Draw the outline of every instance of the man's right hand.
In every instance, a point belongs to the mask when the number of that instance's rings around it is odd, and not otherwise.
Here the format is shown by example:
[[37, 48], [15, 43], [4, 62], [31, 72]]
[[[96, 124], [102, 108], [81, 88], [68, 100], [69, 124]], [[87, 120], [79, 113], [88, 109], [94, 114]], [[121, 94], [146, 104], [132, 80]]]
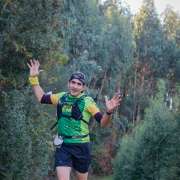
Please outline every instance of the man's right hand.
[[30, 76], [38, 76], [40, 71], [39, 68], [40, 64], [38, 60], [32, 59], [30, 59], [30, 63], [27, 63], [28, 66], [30, 70]]
[[43, 96], [45, 93], [39, 84], [38, 77], [36, 77], [40, 74], [38, 73], [42, 70], [39, 70], [39, 68], [40, 64], [38, 60], [32, 59], [31, 59], [29, 63], [27, 63], [28, 66], [30, 70], [30, 75], [29, 79], [30, 79], [33, 81], [29, 83], [31, 83], [31, 84], [36, 97], [37, 98], [40, 103]]

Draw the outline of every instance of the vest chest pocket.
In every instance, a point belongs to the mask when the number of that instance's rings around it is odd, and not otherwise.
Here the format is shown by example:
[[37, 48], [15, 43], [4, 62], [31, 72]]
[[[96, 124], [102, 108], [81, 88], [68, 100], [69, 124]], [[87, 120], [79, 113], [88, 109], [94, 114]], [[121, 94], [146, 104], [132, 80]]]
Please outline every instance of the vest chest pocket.
[[64, 104], [62, 107], [62, 112], [65, 113], [71, 114], [72, 110], [72, 104]]
[[87, 124], [89, 124], [88, 121], [84, 120], [83, 117], [83, 113], [85, 105], [85, 103], [84, 99], [86, 95], [84, 95], [81, 97], [77, 99], [75, 99], [72, 101], [69, 100], [67, 94], [66, 94], [62, 97], [61, 97], [59, 102], [57, 106], [57, 116], [58, 120], [62, 117], [64, 117], [75, 120], [82, 121]]

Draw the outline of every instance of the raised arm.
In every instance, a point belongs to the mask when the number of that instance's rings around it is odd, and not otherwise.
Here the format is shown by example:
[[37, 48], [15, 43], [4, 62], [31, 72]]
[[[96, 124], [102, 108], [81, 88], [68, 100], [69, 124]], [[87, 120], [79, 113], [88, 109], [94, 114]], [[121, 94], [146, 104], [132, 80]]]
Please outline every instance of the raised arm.
[[30, 60], [30, 63], [27, 64], [29, 68], [30, 72], [29, 80], [32, 86], [33, 91], [38, 101], [41, 102], [42, 97], [45, 93], [44, 91], [39, 84], [38, 77], [40, 71], [39, 68], [40, 64], [38, 60]]
[[113, 112], [120, 104], [121, 99], [121, 95], [118, 93], [114, 95], [112, 99], [108, 100], [107, 96], [105, 97], [106, 111], [106, 112], [103, 116], [101, 120], [101, 127], [103, 127], [107, 126], [107, 125], [110, 121], [111, 120], [111, 116]]

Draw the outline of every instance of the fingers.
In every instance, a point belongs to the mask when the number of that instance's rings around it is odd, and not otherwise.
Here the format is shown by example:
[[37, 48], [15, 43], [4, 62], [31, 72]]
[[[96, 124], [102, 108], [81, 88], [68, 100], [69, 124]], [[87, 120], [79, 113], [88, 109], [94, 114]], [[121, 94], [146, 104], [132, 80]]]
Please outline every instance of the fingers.
[[122, 97], [120, 93], [116, 93], [113, 97], [112, 100], [119, 101], [120, 101]]
[[117, 102], [117, 103], [121, 101], [122, 100], [122, 96], [118, 93], [119, 94], [115, 94], [112, 99], [109, 100], [107, 96], [105, 96], [105, 102]]
[[116, 107], [120, 105], [120, 102], [118, 102], [116, 103], [115, 104]]
[[112, 103], [114, 107], [116, 107], [120, 105], [122, 99], [121, 96], [119, 97], [120, 96], [116, 97], [113, 99], [112, 97], [111, 102]]
[[30, 69], [31, 67], [31, 66], [28, 62], [27, 65]]
[[30, 68], [31, 67], [35, 67], [33, 66], [38, 67], [40, 66], [40, 65], [39, 61], [35, 59], [30, 59], [30, 63], [28, 63], [28, 67]]
[[38, 66], [39, 68], [40, 64], [38, 60], [37, 61]]
[[34, 64], [38, 67], [40, 66], [40, 64], [38, 60], [34, 60]]
[[108, 97], [106, 96], [104, 96], [105, 100], [105, 103], [109, 102], [108, 101]]
[[30, 62], [31, 66], [34, 66], [34, 59], [30, 59]]
[[109, 100], [107, 96], [103, 96], [105, 97], [105, 102], [107, 106], [107, 104], [114, 107], [115, 107], [119, 106], [122, 99], [122, 97], [120, 93], [116, 93], [113, 97], [113, 98]]
[[120, 100], [115, 100], [117, 101], [113, 100], [113, 102], [112, 100], [113, 106], [119, 106], [120, 104]]

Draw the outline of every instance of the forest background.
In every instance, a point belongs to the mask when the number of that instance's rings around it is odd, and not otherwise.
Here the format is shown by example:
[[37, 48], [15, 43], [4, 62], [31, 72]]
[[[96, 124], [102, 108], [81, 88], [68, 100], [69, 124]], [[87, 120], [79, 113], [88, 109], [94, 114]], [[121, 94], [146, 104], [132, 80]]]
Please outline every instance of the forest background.
[[0, 179], [30, 180], [49, 179], [54, 179], [53, 164], [53, 158], [54, 148], [52, 144], [53, 133], [50, 128], [56, 121], [56, 111], [54, 107], [38, 104], [34, 96], [28, 81], [29, 71], [27, 65], [28, 60], [32, 58], [39, 59], [41, 66], [40, 83], [46, 92], [57, 92], [66, 90], [68, 78], [72, 72], [79, 70], [85, 73], [88, 81], [87, 87], [87, 93], [93, 97], [103, 112], [104, 110], [104, 95], [111, 97], [116, 90], [120, 89], [123, 96], [121, 105], [113, 116], [112, 122], [109, 127], [99, 130], [99, 125], [92, 120], [90, 128], [93, 148], [92, 153], [93, 158], [90, 170], [90, 178], [110, 175], [113, 180], [178, 180], [180, 176], [180, 68], [180, 14], [168, 6], [160, 17], [157, 13], [153, 0], [144, 0], [138, 13], [133, 16], [127, 6], [122, 4], [120, 0], [107, 0], [102, 4], [97, 0], [35, 0], [13, 0], [0, 0], [0, 148]]

